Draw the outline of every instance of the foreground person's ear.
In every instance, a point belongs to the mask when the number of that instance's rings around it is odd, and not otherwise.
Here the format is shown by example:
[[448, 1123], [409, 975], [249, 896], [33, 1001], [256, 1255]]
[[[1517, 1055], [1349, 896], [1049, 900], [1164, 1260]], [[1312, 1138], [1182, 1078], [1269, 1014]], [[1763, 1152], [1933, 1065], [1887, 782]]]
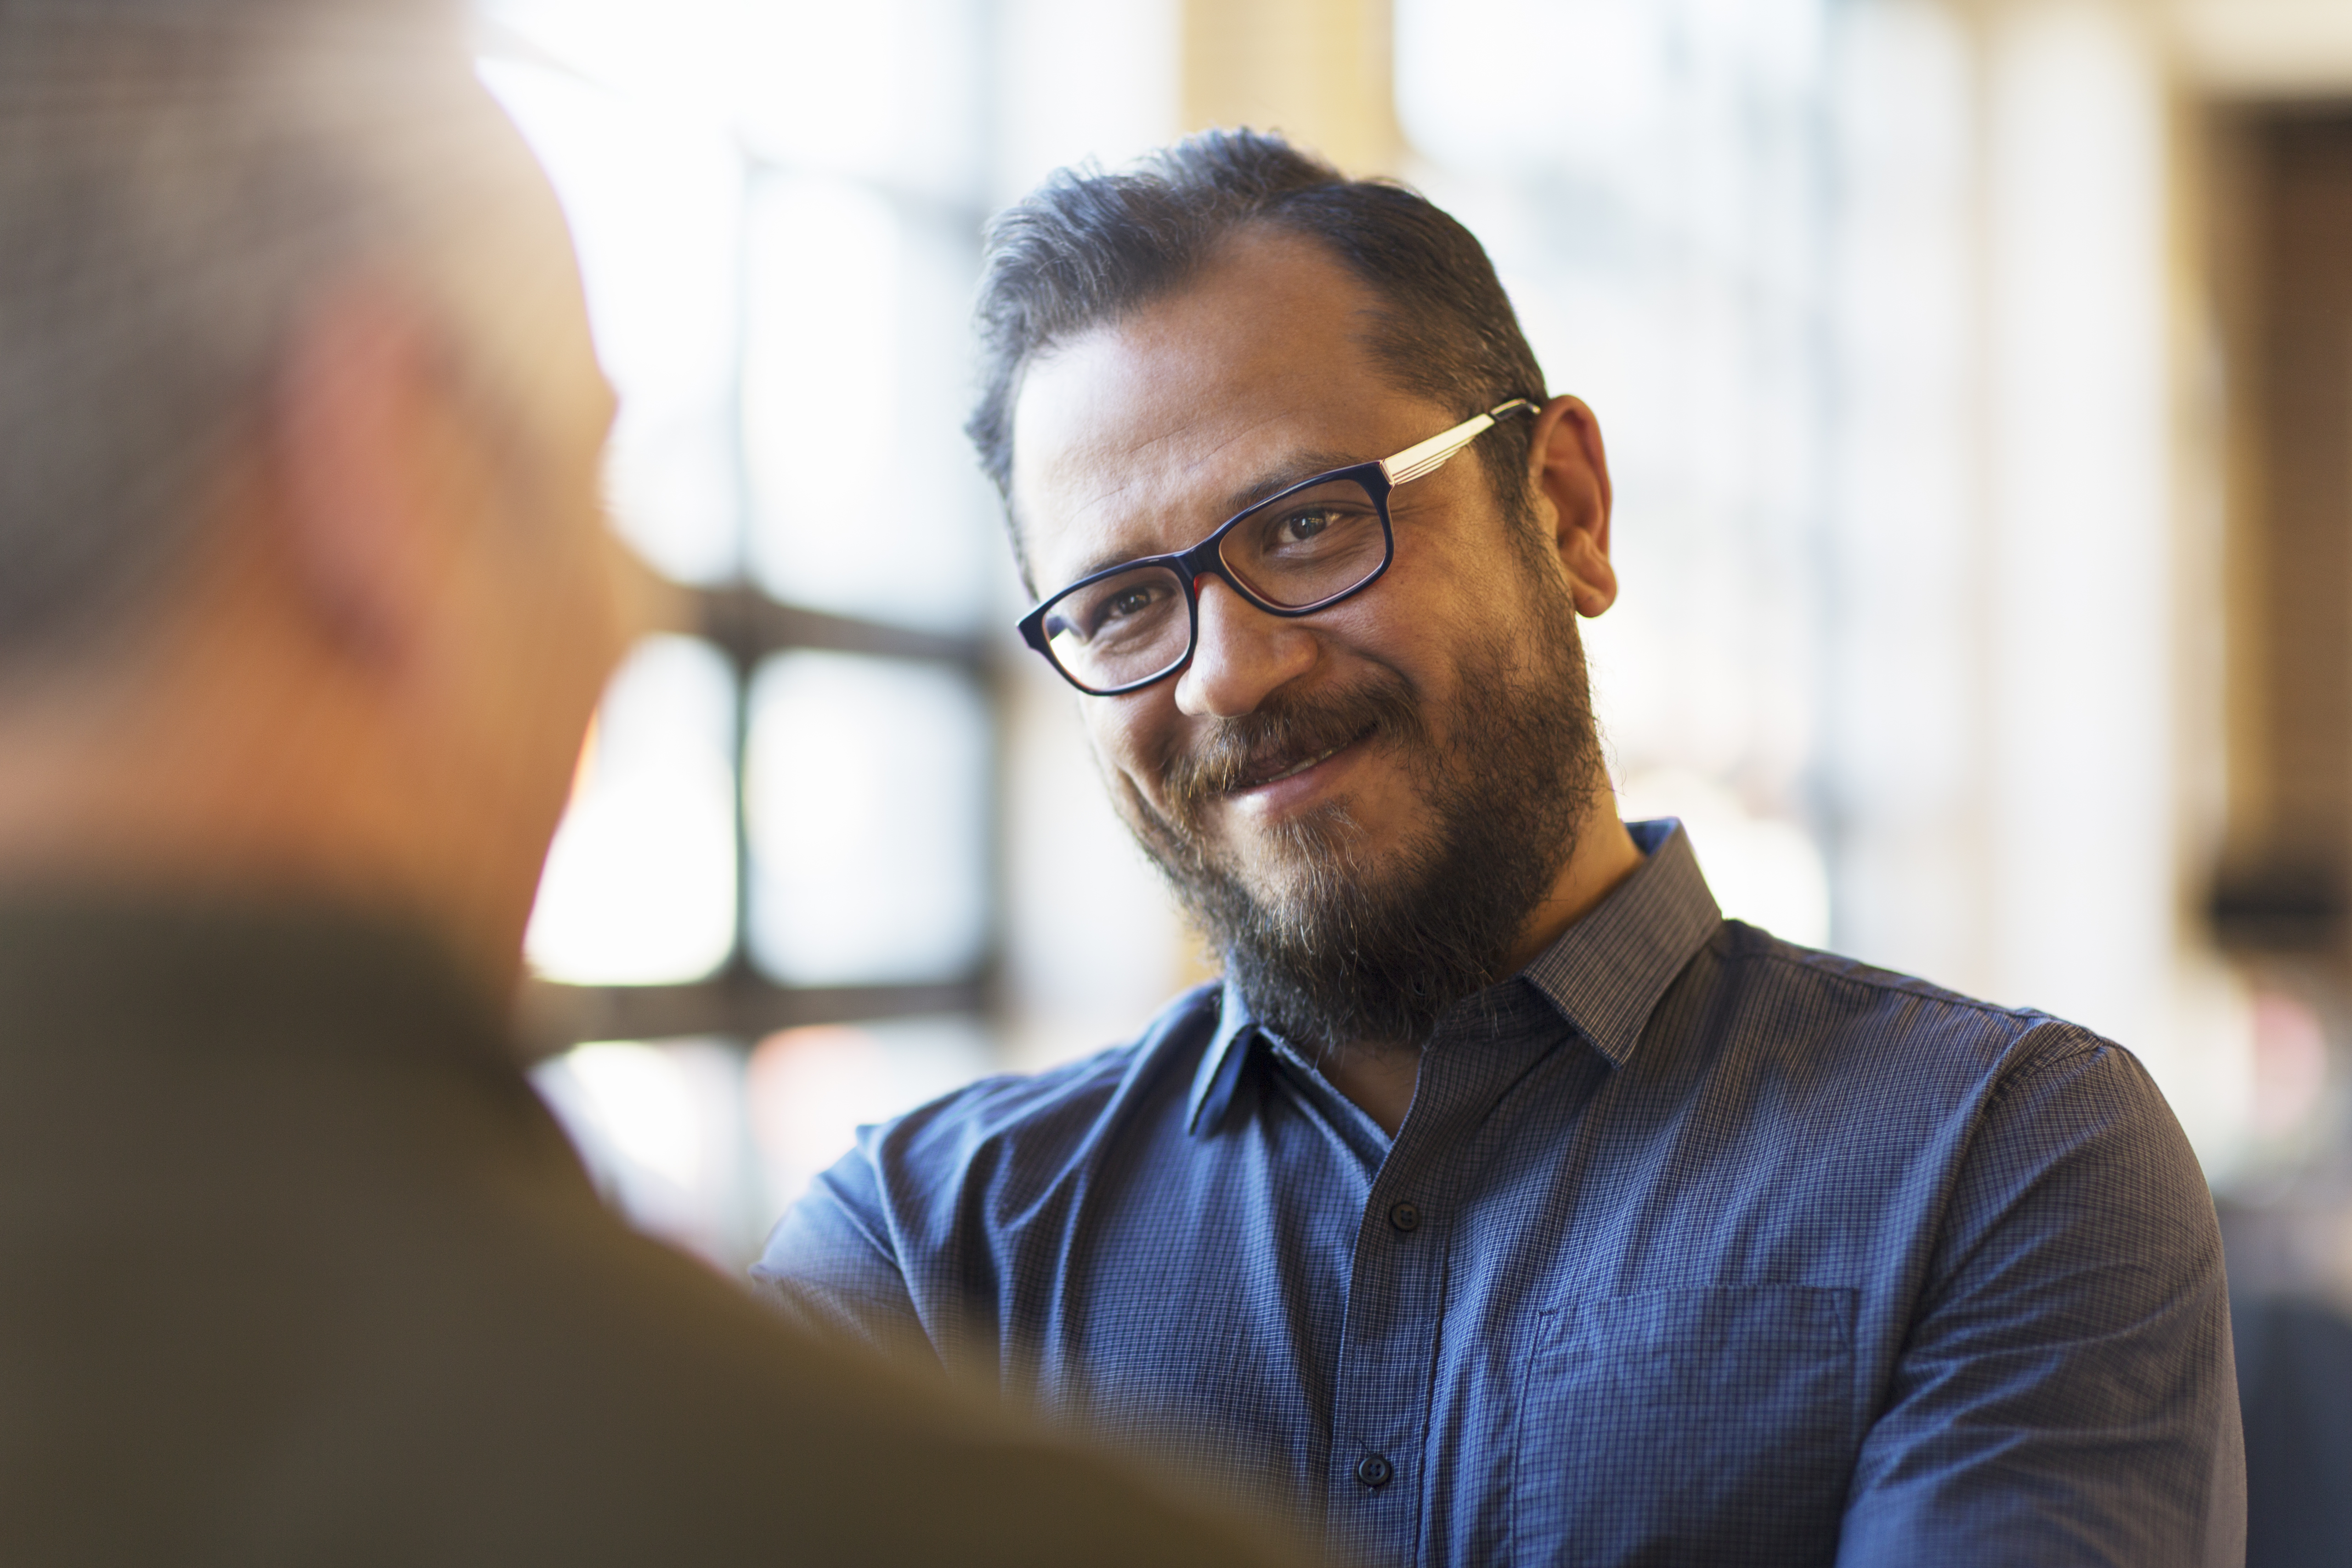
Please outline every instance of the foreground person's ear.
[[1580, 615], [1599, 616], [1613, 604], [1619, 587], [1609, 552], [1612, 494], [1602, 437], [1591, 410], [1578, 397], [1563, 395], [1550, 399], [1539, 408], [1530, 438], [1529, 472], [1540, 517], [1546, 521]]
[[323, 643], [360, 664], [396, 667], [410, 654], [445, 581], [450, 549], [484, 483], [484, 452], [463, 414], [440, 327], [417, 303], [393, 288], [357, 280], [332, 291], [293, 332], [265, 409], [273, 536], [270, 542]]

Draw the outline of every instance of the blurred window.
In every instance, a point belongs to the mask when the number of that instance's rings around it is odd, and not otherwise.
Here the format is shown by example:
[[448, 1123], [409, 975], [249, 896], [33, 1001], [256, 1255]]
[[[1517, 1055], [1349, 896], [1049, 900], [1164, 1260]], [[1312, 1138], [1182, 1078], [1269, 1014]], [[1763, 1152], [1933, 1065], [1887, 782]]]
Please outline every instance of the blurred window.
[[966, 314], [977, 268], [978, 206], [947, 209], [896, 199], [871, 185], [836, 178], [779, 176], [760, 181], [751, 208], [742, 394], [751, 572], [778, 598], [841, 615], [936, 631], [969, 631], [986, 610], [997, 543], [984, 520], [992, 507], [958, 429], [971, 385]]
[[768, 660], [755, 679], [745, 780], [746, 819], [752, 853], [750, 949], [759, 969], [786, 984], [846, 985], [914, 982], [968, 973], [985, 953], [991, 901], [986, 795], [991, 725], [982, 690], [967, 671], [949, 664], [796, 650]]
[[759, 1159], [761, 1191], [771, 1213], [782, 1213], [818, 1173], [851, 1150], [855, 1130], [943, 1094], [987, 1070], [992, 1058], [988, 1038], [969, 1018], [949, 1017], [898, 1020], [865, 1026], [818, 1026], [781, 1032], [761, 1042], [750, 1058], [747, 1089], [749, 1121]]
[[[998, 592], [992, 509], [959, 430], [971, 384], [965, 322], [984, 206], [983, 0], [484, 0], [482, 75], [542, 159], [572, 223], [602, 359], [621, 399], [607, 474], [615, 526], [693, 606], [687, 629], [642, 643], [609, 687], [530, 922], [528, 1013], [549, 1056], [534, 1075], [612, 1201], [640, 1224], [728, 1265], [741, 1262], [785, 1195], [846, 1148], [853, 1121], [891, 1114], [987, 1068], [979, 1014], [998, 899], [992, 841], [996, 718], [978, 636]], [[747, 1095], [755, 1081], [790, 1085], [797, 1111]]]
[[656, 984], [703, 980], [727, 964], [737, 941], [736, 745], [738, 679], [723, 655], [708, 641], [658, 636], [642, 642], [610, 683], [583, 756], [572, 804], [551, 848], [526, 945], [535, 969], [552, 981], [591, 984]]
[[1575, 392], [1594, 405], [1607, 439], [1617, 504], [1612, 550], [1629, 590], [1606, 617], [1581, 625], [1626, 809], [1682, 816], [1725, 909], [1804, 943], [1828, 941], [1832, 921], [1811, 795], [1819, 773], [1822, 528], [1831, 418], [1832, 153], [1827, 112], [1836, 6], [1817, 0], [1395, 0], [1395, 60], [1398, 118], [1418, 156], [1406, 173], [1485, 242], [1555, 392]]

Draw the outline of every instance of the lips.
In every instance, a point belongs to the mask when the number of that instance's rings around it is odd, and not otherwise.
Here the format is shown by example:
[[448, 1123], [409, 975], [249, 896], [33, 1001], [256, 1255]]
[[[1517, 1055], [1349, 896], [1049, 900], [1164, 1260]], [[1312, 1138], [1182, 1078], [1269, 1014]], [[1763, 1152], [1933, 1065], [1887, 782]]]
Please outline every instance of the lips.
[[1214, 803], [1282, 782], [1365, 742], [1399, 746], [1411, 752], [1426, 746], [1417, 710], [1404, 681], [1391, 672], [1379, 669], [1360, 682], [1304, 696], [1279, 693], [1249, 714], [1206, 722], [1160, 764], [1158, 793], [1167, 819], [1186, 834], [1204, 831]]
[[1296, 752], [1255, 759], [1241, 778], [1230, 786], [1230, 793], [1239, 793], [1265, 786], [1302, 773], [1365, 738], [1370, 729], [1341, 742], [1302, 755]]

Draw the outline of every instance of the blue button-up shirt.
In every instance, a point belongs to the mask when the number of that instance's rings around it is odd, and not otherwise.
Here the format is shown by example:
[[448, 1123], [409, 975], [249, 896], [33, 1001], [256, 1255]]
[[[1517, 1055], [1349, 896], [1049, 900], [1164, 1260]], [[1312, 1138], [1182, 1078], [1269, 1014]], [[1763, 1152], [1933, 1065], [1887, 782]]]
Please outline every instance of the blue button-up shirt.
[[2243, 1483], [2218, 1226], [2196, 1163], [2158, 1090], [2127, 1051], [2046, 1015], [1995, 1007], [1788, 943], [1721, 916], [1672, 822], [1635, 827], [1648, 861], [1520, 975], [1450, 1007], [1424, 1050], [1412, 1110], [1393, 1140], [1219, 987], [1182, 996], [1136, 1042], [1055, 1072], [982, 1082], [874, 1130], [782, 1219], [755, 1272], [792, 1311], [895, 1348], [916, 1343], [1202, 1480], [1291, 1512], [1342, 1553], [1397, 1563], [2224, 1563], [2242, 1552]]

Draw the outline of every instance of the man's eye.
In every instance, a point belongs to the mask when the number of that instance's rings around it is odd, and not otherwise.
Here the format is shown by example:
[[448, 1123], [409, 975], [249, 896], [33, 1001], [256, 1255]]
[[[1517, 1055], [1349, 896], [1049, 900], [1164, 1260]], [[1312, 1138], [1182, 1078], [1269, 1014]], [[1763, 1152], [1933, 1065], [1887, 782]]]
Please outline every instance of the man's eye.
[[1159, 584], [1139, 584], [1122, 588], [1109, 595], [1097, 605], [1087, 624], [1087, 634], [1090, 638], [1106, 634], [1118, 635], [1122, 629], [1122, 623], [1132, 623], [1157, 611], [1167, 595], [1166, 590]]
[[1277, 543], [1298, 543], [1311, 541], [1332, 525], [1334, 519], [1328, 510], [1316, 509], [1292, 514], [1280, 521], [1276, 530]]
[[1148, 607], [1157, 595], [1148, 589], [1136, 588], [1124, 591], [1113, 596], [1104, 607], [1104, 616], [1106, 620], [1138, 613]]

